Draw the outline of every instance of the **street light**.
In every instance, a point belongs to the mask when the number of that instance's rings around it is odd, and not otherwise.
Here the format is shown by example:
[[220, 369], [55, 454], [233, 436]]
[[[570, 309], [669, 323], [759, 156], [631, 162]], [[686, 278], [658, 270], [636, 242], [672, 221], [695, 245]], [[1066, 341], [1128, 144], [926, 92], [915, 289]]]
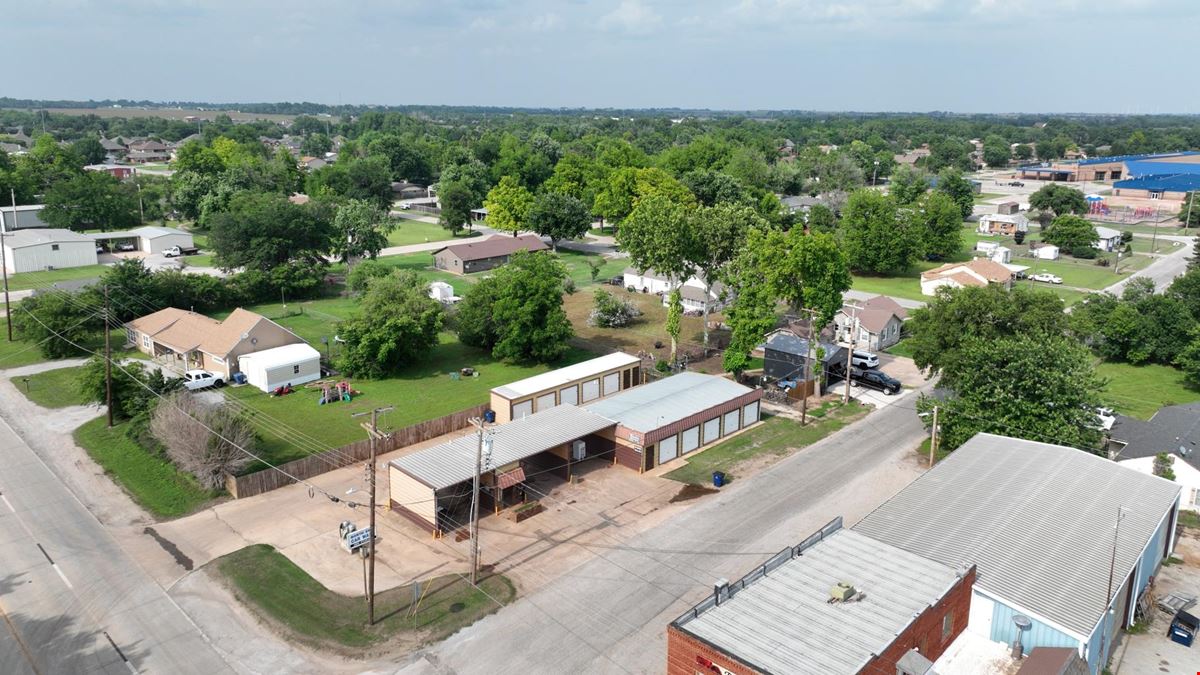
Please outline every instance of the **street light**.
[[872, 181], [872, 186], [876, 186], [876, 181], [878, 169], [880, 163], [877, 159], [874, 162], [874, 167]]

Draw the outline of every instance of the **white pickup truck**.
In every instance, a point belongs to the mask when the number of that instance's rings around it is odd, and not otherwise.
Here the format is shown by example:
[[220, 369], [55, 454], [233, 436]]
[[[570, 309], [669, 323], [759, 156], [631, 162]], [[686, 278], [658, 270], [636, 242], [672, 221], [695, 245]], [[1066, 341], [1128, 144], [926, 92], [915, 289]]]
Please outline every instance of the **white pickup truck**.
[[190, 255], [194, 255], [199, 253], [199, 248], [194, 246], [188, 247], [173, 246], [163, 251], [163, 255], [169, 258]]
[[223, 379], [213, 373], [203, 370], [198, 369], [185, 372], [183, 376], [183, 385], [187, 390], [192, 391], [203, 389], [210, 387], [221, 387], [224, 383]]

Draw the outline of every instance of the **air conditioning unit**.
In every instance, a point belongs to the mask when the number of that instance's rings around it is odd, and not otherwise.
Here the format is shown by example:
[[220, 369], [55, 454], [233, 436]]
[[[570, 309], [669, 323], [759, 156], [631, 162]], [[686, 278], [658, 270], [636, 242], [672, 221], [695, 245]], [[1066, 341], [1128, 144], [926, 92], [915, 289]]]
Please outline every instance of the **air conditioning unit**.
[[857, 592], [855, 588], [850, 584], [846, 582], [839, 582], [830, 590], [830, 602], [846, 602], [853, 598]]
[[572, 461], [580, 461], [584, 459], [586, 455], [586, 443], [582, 440], [575, 440], [572, 444], [571, 453]]

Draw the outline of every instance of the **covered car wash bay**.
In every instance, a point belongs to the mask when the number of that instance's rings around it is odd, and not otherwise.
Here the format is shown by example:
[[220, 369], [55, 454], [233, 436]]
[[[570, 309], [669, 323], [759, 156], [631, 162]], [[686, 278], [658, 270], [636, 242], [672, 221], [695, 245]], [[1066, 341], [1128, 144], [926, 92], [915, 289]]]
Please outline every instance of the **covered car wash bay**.
[[[524, 500], [522, 486], [528, 475], [553, 471], [566, 480], [575, 464], [596, 457], [611, 457], [614, 443], [595, 434], [607, 430], [609, 436], [616, 423], [604, 417], [570, 405], [561, 405], [509, 423], [486, 428], [491, 440], [490, 453], [484, 448], [481, 475], [481, 514], [490, 509], [495, 512]], [[477, 434], [469, 434], [391, 461], [389, 465], [390, 509], [437, 536], [465, 527], [469, 520], [471, 493], [479, 442]]]

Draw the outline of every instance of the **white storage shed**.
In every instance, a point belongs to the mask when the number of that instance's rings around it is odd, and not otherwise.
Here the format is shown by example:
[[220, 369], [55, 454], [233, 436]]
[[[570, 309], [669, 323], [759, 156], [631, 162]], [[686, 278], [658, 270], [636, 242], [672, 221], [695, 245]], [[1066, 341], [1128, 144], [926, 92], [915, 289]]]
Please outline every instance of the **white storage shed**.
[[320, 354], [316, 349], [305, 343], [297, 343], [243, 355], [238, 357], [239, 368], [246, 377], [248, 382], [265, 392], [269, 392], [279, 387], [287, 385], [295, 386], [320, 379]]
[[148, 253], [160, 253], [174, 246], [189, 248], [194, 246], [194, 239], [191, 233], [171, 227], [151, 226], [145, 226], [126, 231], [116, 231], [90, 234], [98, 242], [108, 242], [110, 246], [118, 242], [130, 241], [134, 242], [138, 250]]
[[98, 263], [95, 244], [90, 237], [65, 229], [25, 229], [5, 234], [2, 261], [9, 274], [94, 265]]

